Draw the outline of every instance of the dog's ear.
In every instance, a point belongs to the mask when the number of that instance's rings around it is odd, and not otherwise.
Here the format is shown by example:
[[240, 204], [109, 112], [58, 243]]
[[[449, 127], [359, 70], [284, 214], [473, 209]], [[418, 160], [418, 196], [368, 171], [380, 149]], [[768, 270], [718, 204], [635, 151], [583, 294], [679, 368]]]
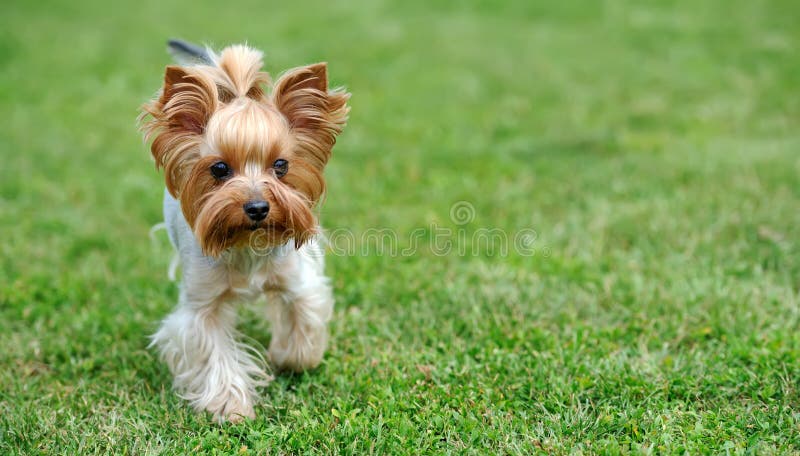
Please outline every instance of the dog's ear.
[[[165, 71], [164, 82], [160, 95], [154, 100], [143, 106], [142, 127], [146, 139], [153, 137], [151, 151], [158, 167], [164, 168], [167, 188], [173, 196], [178, 196], [188, 171], [199, 157], [199, 147], [207, 123], [217, 106], [217, 90], [214, 82], [200, 73], [184, 67], [176, 66], [168, 66]], [[148, 113], [151, 118], [143, 122]]]
[[159, 100], [164, 112], [171, 119], [171, 128], [188, 133], [202, 134], [209, 117], [214, 111], [217, 98], [216, 89], [216, 84], [203, 77], [189, 73], [185, 68], [178, 66], [168, 66], [165, 71], [164, 86]]
[[300, 144], [311, 156], [313, 164], [320, 168], [326, 164], [337, 136], [345, 126], [349, 109], [347, 104], [350, 94], [340, 89], [328, 90], [327, 63], [318, 63], [293, 69], [283, 74], [275, 83], [272, 93], [273, 103], [287, 119]]

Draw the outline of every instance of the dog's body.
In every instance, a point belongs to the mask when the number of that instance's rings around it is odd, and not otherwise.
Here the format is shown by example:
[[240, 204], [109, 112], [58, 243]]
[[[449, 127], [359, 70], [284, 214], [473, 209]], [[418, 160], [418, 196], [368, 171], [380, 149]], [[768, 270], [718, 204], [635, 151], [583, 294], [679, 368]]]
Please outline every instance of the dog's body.
[[228, 250], [217, 259], [204, 255], [176, 200], [167, 192], [164, 199], [164, 216], [170, 238], [179, 255], [183, 270], [178, 308], [164, 322], [152, 339], [174, 376], [176, 390], [198, 410], [208, 410], [221, 418], [254, 417], [253, 402], [257, 396], [255, 388], [268, 382], [262, 355], [239, 341], [235, 329], [237, 300], [256, 300], [263, 294], [268, 299], [261, 313], [271, 321], [272, 335], [269, 352], [272, 363], [281, 368], [298, 371], [317, 366], [326, 347], [327, 333], [326, 326], [334, 306], [328, 279], [323, 274], [323, 249], [317, 241], [309, 242], [297, 249], [292, 242], [260, 251], [248, 247]]
[[151, 148], [158, 165], [166, 169], [167, 190], [164, 199], [164, 215], [169, 237], [178, 252], [183, 271], [178, 308], [166, 318], [152, 340], [174, 376], [175, 387], [197, 410], [208, 410], [221, 419], [235, 420], [254, 416], [255, 389], [269, 380], [261, 354], [239, 341], [235, 327], [237, 301], [268, 298], [261, 311], [273, 327], [268, 357], [277, 368], [299, 371], [319, 365], [327, 343], [327, 325], [334, 303], [329, 282], [325, 275], [318, 223], [311, 210], [323, 193], [322, 170], [346, 118], [348, 93], [327, 90], [327, 75], [324, 63], [295, 69], [279, 79], [270, 95], [262, 90], [269, 76], [259, 71], [261, 54], [242, 45], [225, 49], [219, 57], [209, 51], [189, 66], [167, 68], [164, 87], [158, 97], [143, 108], [153, 118], [143, 124], [147, 137], [156, 137]]

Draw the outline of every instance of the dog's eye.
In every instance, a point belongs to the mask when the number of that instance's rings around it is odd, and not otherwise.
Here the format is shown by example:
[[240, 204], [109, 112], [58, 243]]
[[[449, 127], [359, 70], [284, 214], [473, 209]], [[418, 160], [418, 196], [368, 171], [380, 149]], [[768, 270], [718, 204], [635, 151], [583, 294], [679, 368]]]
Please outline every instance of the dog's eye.
[[279, 159], [274, 162], [273, 167], [275, 171], [276, 176], [280, 178], [287, 174], [288, 170], [288, 161], [284, 159]]
[[224, 161], [220, 161], [213, 164], [210, 168], [211, 173], [216, 179], [221, 180], [231, 176], [232, 172], [229, 166]]

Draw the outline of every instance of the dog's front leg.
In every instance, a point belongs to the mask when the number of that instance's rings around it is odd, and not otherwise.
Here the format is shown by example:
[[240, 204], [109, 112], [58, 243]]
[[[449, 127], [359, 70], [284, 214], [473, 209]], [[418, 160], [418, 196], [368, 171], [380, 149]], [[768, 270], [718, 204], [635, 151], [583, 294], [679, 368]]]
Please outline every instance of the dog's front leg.
[[270, 343], [269, 352], [272, 363], [278, 368], [298, 372], [315, 367], [320, 363], [327, 346], [328, 336], [327, 324], [331, 316], [334, 302], [329, 281], [323, 273], [322, 249], [316, 245], [305, 245], [299, 251], [294, 251], [279, 261], [271, 280], [266, 283], [264, 289], [267, 296], [268, 314], [272, 329], [272, 338]]
[[[256, 387], [267, 383], [267, 377], [256, 352], [236, 340], [235, 320], [236, 316], [229, 290], [217, 280], [211, 280], [208, 273], [193, 275], [191, 270], [186, 270], [177, 309], [165, 319], [157, 333], [153, 335], [152, 344], [158, 347], [161, 357], [168, 365], [174, 377], [175, 388], [183, 398], [189, 401], [196, 410], [208, 410], [219, 420], [237, 421], [254, 417], [253, 403], [256, 398]], [[195, 279], [199, 276], [205, 278], [205, 284]]]

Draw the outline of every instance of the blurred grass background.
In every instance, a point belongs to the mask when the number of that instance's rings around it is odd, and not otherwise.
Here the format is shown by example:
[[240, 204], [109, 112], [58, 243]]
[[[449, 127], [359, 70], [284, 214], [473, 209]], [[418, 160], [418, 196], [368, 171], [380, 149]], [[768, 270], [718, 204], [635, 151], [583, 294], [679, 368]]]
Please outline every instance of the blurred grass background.
[[[0, 451], [4, 453], [368, 453], [690, 452], [769, 453], [796, 452], [800, 443], [800, 337], [798, 333], [800, 118], [800, 7], [795, 1], [602, 1], [322, 2], [26, 2], [11, 0], [0, 15], [0, 235]], [[176, 287], [165, 279], [171, 253], [165, 237], [150, 241], [147, 230], [161, 220], [162, 182], [135, 127], [136, 108], [158, 89], [167, 60], [164, 42], [170, 36], [220, 46], [245, 41], [265, 51], [268, 71], [328, 60], [332, 82], [353, 92], [351, 118], [327, 171], [330, 195], [320, 213], [326, 228], [361, 233], [371, 228], [391, 228], [403, 239], [417, 228], [465, 229], [536, 230], [535, 255], [436, 255], [424, 247], [414, 256], [330, 255], [327, 263], [338, 296], [330, 349], [322, 368], [296, 377], [280, 377], [265, 390], [256, 421], [223, 428], [192, 412], [171, 391], [168, 370], [145, 348], [150, 334], [176, 301]], [[449, 209], [460, 200], [473, 205], [476, 218], [466, 226], [452, 223]], [[266, 346], [269, 332], [254, 315], [247, 315], [242, 329]]]

